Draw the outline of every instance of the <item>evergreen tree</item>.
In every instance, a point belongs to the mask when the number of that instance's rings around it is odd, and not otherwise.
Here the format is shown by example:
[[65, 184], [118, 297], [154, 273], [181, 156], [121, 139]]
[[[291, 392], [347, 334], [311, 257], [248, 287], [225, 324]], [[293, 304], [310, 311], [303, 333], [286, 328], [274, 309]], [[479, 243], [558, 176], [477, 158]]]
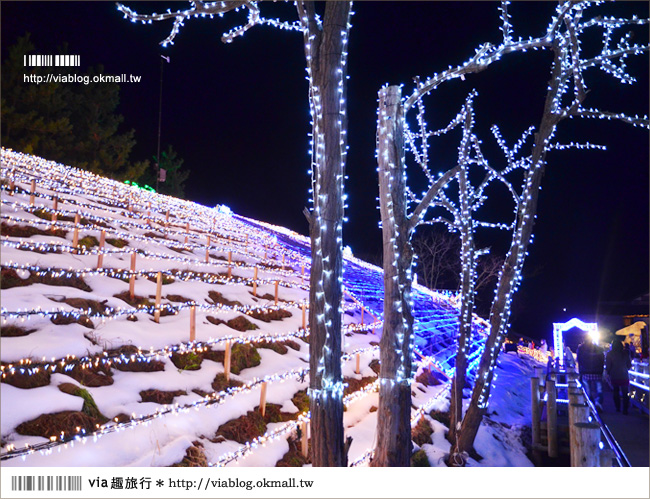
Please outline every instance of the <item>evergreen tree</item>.
[[[1, 138], [3, 146], [27, 153], [40, 155], [50, 159], [59, 160], [65, 158], [65, 151], [72, 142], [72, 126], [67, 108], [71, 98], [71, 86], [59, 83], [31, 83], [23, 81], [25, 70], [22, 57], [35, 49], [28, 33], [17, 41], [9, 50], [9, 58], [2, 64], [1, 83]], [[46, 68], [36, 67], [31, 70], [32, 75], [43, 77], [46, 73]]]
[[[119, 130], [124, 118], [118, 112], [120, 86], [116, 83], [92, 83], [93, 76], [103, 73], [104, 67], [91, 68], [81, 76], [89, 78], [90, 84], [24, 81], [24, 56], [34, 51], [35, 47], [28, 33], [9, 49], [9, 57], [2, 65], [2, 145], [7, 147], [118, 179], [139, 180], [148, 166], [148, 162], [130, 162], [129, 157], [135, 142], [133, 129], [123, 133]], [[29, 68], [29, 77], [45, 77], [52, 70], [47, 67]], [[65, 45], [57, 51], [61, 54], [68, 53]]]
[[[161, 153], [160, 169], [165, 170], [165, 181], [159, 183], [159, 187], [158, 192], [180, 198], [184, 197], [185, 182], [189, 176], [190, 171], [181, 169], [184, 160], [178, 156], [172, 145], [168, 145], [166, 150]], [[156, 185], [155, 177], [156, 173], [155, 168], [149, 168], [147, 172], [143, 178], [146, 183], [152, 186]], [[157, 161], [154, 155], [154, 166]]]

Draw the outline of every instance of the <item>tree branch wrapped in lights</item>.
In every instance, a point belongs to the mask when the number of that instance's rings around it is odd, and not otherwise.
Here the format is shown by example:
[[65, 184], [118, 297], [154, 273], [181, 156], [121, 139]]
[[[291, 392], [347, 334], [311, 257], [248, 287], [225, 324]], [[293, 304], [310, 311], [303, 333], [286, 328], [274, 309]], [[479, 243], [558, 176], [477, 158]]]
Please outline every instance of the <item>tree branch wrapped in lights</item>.
[[[508, 328], [512, 298], [521, 280], [521, 272], [532, 234], [539, 190], [545, 166], [546, 152], [552, 149], [599, 149], [603, 147], [591, 144], [558, 144], [554, 139], [557, 125], [566, 118], [578, 117], [617, 120], [648, 129], [648, 118], [582, 107], [588, 93], [583, 74], [588, 68], [598, 68], [625, 84], [636, 81], [626, 72], [625, 59], [648, 51], [648, 45], [630, 44], [630, 35], [623, 35], [612, 48], [612, 38], [615, 30], [624, 26], [647, 25], [649, 20], [636, 17], [621, 19], [596, 17], [583, 21], [584, 10], [603, 2], [578, 2], [560, 1], [543, 36], [515, 41], [508, 11], [509, 2], [502, 2], [500, 6], [503, 40], [499, 47], [486, 43], [477, 48], [475, 55], [463, 64], [435, 74], [424, 81], [416, 80], [416, 89], [405, 99], [401, 99], [401, 86], [384, 87], [379, 93], [377, 156], [379, 165], [380, 201], [384, 239], [384, 263], [386, 278], [385, 322], [382, 353], [382, 376], [393, 379], [401, 372], [408, 372], [412, 356], [412, 325], [409, 295], [412, 277], [411, 235], [433, 205], [445, 209], [464, 227], [463, 253], [465, 278], [473, 276], [471, 234], [475, 228], [469, 207], [455, 205], [445, 196], [444, 189], [454, 178], [462, 184], [461, 163], [444, 172], [436, 179], [427, 170], [428, 189], [419, 199], [406, 188], [404, 142], [411, 146], [416, 162], [430, 170], [426, 141], [429, 137], [443, 134], [458, 124], [459, 116], [446, 129], [429, 133], [424, 125], [422, 98], [444, 82], [482, 71], [508, 54], [530, 50], [552, 50], [554, 58], [543, 115], [538, 126], [529, 128], [511, 151], [507, 149], [496, 128], [492, 130], [506, 155], [510, 169], [514, 165], [525, 170], [524, 180], [516, 190], [506, 183], [515, 201], [515, 216], [513, 224], [481, 223], [476, 225], [512, 230], [512, 241], [500, 274], [490, 314], [490, 333], [481, 359], [470, 406], [460, 427], [460, 411], [456, 407], [452, 432], [458, 432], [452, 455], [461, 456], [471, 448], [487, 405], [497, 357]], [[378, 433], [400, 433], [379, 441], [373, 466], [407, 466], [410, 458], [407, 423], [409, 396], [404, 390], [404, 395], [385, 394], [380, 400]], [[598, 56], [584, 59], [581, 51], [580, 39], [588, 29], [595, 27], [604, 29], [602, 50]], [[471, 281], [464, 280], [461, 313], [459, 355], [463, 350], [462, 333], [470, 330], [473, 293]], [[408, 131], [406, 114], [417, 105], [419, 134]], [[515, 156], [535, 130], [531, 154], [516, 160]], [[486, 178], [503, 180], [507, 168], [501, 173], [490, 169]], [[439, 215], [434, 221], [455, 225], [447, 216]], [[415, 138], [422, 139], [422, 147], [414, 151]], [[409, 203], [417, 203], [410, 214], [406, 211]], [[384, 414], [400, 421], [381, 419]], [[396, 359], [384, 364], [385, 357]], [[397, 383], [391, 390], [399, 391]]]

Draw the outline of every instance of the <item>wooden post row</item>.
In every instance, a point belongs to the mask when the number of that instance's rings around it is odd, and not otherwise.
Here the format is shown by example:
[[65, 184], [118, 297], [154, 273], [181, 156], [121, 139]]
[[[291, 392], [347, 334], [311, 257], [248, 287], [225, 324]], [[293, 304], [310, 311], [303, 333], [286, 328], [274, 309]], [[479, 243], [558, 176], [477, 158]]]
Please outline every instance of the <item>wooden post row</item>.
[[162, 274], [160, 271], [157, 273], [156, 284], [156, 296], [155, 300], [154, 321], [159, 324], [160, 316], [161, 292], [162, 290]]

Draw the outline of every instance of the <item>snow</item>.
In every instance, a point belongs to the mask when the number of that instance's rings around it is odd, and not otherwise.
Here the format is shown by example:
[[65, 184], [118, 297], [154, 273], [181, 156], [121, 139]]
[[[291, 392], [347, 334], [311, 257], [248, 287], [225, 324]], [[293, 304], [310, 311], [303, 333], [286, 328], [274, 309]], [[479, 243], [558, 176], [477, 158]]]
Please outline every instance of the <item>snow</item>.
[[[40, 163], [36, 207], [52, 207], [51, 199], [41, 196], [56, 192], [60, 196], [59, 210], [69, 216], [77, 212], [108, 224], [107, 237], [122, 238], [130, 242], [122, 251], [107, 244], [103, 268], [129, 270], [131, 251], [138, 250], [136, 270], [226, 273], [229, 250], [237, 263], [232, 274], [251, 280], [258, 265], [257, 297], [252, 296], [252, 286], [236, 282], [212, 283], [180, 278], [162, 286], [162, 304], [183, 305], [165, 298], [176, 294], [196, 303], [196, 341], [212, 343], [212, 350], [225, 350], [225, 338], [240, 341], [259, 335], [277, 335], [294, 339], [299, 349], [288, 348], [286, 355], [259, 347], [260, 365], [248, 368], [230, 378], [247, 384], [268, 378], [266, 402], [280, 405], [282, 411], [297, 414], [299, 410], [291, 400], [295, 393], [308, 387], [308, 379], [284, 374], [309, 367], [309, 345], [291, 336], [302, 328], [301, 302], [307, 299], [309, 239], [285, 229], [220, 213], [195, 204], [138, 191], [130, 187], [97, 178], [96, 184], [108, 197], [115, 187], [119, 200], [131, 192], [142, 197], [139, 216], [128, 216], [125, 209], [101, 204], [102, 197], [70, 191], [66, 183], [47, 183], [57, 176], [46, 173], [53, 165]], [[1, 337], [0, 361], [14, 365], [22, 359], [51, 361], [97, 354], [129, 344], [145, 351], [188, 346], [191, 311], [186, 307], [156, 323], [150, 314], [135, 311], [130, 305], [114, 296], [130, 289], [127, 281], [94, 273], [97, 254], [42, 253], [14, 248], [15, 243], [71, 245], [73, 223], [59, 222], [68, 232], [65, 239], [45, 234], [25, 238], [2, 236], [2, 266], [16, 269], [21, 280], [30, 276], [25, 267], [53, 268], [82, 273], [90, 292], [67, 286], [38, 284], [2, 290], [2, 326], [15, 325], [36, 330], [25, 337]], [[165, 370], [153, 372], [128, 372], [112, 369], [112, 385], [86, 388], [102, 413], [111, 419], [122, 413], [136, 418], [159, 416], [137, 425], [105, 425], [108, 431], [41, 452], [2, 461], [4, 466], [168, 466], [182, 460], [188, 447], [200, 441], [209, 462], [216, 463], [229, 453], [242, 452], [242, 444], [230, 440], [213, 442], [218, 427], [259, 406], [261, 385], [224, 396], [220, 403], [210, 404], [193, 390], [212, 392], [212, 380], [225, 370], [223, 364], [204, 359], [199, 370], [178, 370], [167, 356], [159, 355]], [[478, 432], [475, 447], [483, 460], [469, 460], [469, 466], [531, 466], [520, 438], [529, 421], [530, 393], [528, 378], [536, 364], [532, 360], [501, 354], [497, 382], [486, 419]], [[61, 392], [57, 387], [63, 383], [80, 384], [59, 369], [52, 374], [49, 386], [21, 389], [3, 382], [0, 390], [2, 451], [47, 442], [46, 438], [18, 434], [15, 427], [42, 414], [81, 410], [84, 399]], [[355, 461], [376, 445], [378, 393], [372, 391], [349, 402], [344, 417], [346, 436], [353, 437], [348, 460]], [[293, 316], [268, 322], [245, 316], [258, 330], [239, 332], [224, 324], [214, 325], [206, 319], [211, 315], [225, 321], [243, 315], [243, 311], [209, 306], [208, 293], [214, 290], [250, 309], [274, 304], [259, 297], [275, 293], [275, 281], [279, 281], [279, 306], [290, 311]], [[77, 311], [72, 306], [58, 302], [65, 298], [83, 298], [103, 302], [114, 310], [131, 310], [138, 321], [127, 320], [127, 315], [92, 318], [94, 329], [77, 324], [54, 325], [48, 316], [13, 317], [18, 311]], [[377, 375], [368, 365], [380, 355], [377, 348], [381, 327], [373, 332], [343, 333], [344, 352], [362, 349], [358, 374], [355, 354], [341, 364], [344, 377], [360, 379]], [[288, 450], [287, 438], [295, 434], [294, 430], [259, 444], [244, 456], [226, 463], [230, 467], [273, 466]], [[13, 196], [2, 190], [2, 222], [47, 228], [50, 224], [28, 212], [29, 195], [17, 193]], [[414, 382], [412, 404], [444, 412], [448, 407], [445, 384], [428, 387]], [[450, 449], [443, 424], [425, 415], [433, 429], [432, 442], [422, 446], [432, 466], [443, 466]], [[141, 390], [186, 391], [169, 406], [141, 401]], [[359, 273], [367, 282], [382, 282], [378, 268], [347, 256], [349, 274]], [[142, 206], [151, 201], [152, 218], [162, 221], [169, 202], [175, 227], [147, 227]], [[136, 278], [136, 294], [153, 299], [157, 285], [142, 275]], [[226, 259], [205, 261], [205, 234], [211, 218], [220, 237], [211, 239], [210, 254]], [[348, 309], [342, 318], [345, 325], [361, 323], [361, 309], [346, 298]], [[185, 219], [191, 222], [190, 250], [179, 253], [168, 248], [185, 242]], [[3, 150], [2, 174], [6, 177], [17, 159]], [[80, 236], [93, 235], [99, 239], [100, 230], [82, 225]], [[267, 435], [287, 426], [286, 422], [267, 424]], [[19, 165], [17, 186], [30, 186]], [[145, 236], [148, 232], [166, 233], [167, 239]], [[430, 291], [415, 287], [432, 298], [426, 302], [435, 305]], [[282, 254], [287, 256], [284, 270], [280, 269]], [[68, 182], [78, 174], [70, 169]], [[249, 244], [242, 243], [244, 233], [249, 237]], [[306, 263], [306, 267], [304, 281], [300, 269]], [[373, 320], [366, 310], [365, 323]], [[379, 315], [377, 302], [371, 312]]]

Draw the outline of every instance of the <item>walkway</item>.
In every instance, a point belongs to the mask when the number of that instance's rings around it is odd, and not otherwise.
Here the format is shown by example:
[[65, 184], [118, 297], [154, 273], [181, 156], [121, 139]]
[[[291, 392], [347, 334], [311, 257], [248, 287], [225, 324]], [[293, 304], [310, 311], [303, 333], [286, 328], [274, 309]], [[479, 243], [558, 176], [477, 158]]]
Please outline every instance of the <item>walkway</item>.
[[604, 382], [604, 397], [603, 410], [599, 414], [603, 422], [606, 424], [626, 455], [632, 466], [639, 467], [648, 467], [650, 461], [649, 420], [648, 415], [644, 414], [636, 407], [630, 404], [629, 415], [623, 415], [621, 411], [616, 413], [611, 388]]

